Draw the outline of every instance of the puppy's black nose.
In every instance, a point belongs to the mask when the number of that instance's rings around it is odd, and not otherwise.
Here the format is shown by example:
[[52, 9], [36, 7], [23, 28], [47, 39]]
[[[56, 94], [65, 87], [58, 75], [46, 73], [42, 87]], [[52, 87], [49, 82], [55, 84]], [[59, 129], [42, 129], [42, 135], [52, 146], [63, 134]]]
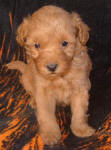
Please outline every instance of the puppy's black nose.
[[58, 65], [59, 64], [49, 64], [46, 66], [49, 71], [53, 72], [57, 69]]

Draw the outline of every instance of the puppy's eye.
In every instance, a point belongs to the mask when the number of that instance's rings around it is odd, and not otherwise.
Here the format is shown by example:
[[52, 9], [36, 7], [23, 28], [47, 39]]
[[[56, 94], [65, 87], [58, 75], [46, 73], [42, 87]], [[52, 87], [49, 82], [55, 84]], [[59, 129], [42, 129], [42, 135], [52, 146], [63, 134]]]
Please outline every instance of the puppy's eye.
[[63, 41], [62, 44], [63, 47], [65, 47], [69, 44], [68, 43], [67, 41]]
[[34, 46], [36, 48], [40, 48], [40, 44], [39, 43], [35, 43]]

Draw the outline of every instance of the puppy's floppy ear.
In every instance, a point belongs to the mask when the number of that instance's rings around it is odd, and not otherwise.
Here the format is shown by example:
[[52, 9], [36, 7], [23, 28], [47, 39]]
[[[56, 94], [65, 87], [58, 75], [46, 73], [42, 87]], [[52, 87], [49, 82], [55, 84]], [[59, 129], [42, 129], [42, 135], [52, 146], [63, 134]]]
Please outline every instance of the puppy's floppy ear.
[[74, 28], [75, 26], [76, 32], [76, 36], [78, 36], [79, 40], [82, 45], [85, 45], [87, 42], [89, 38], [89, 30], [90, 30], [88, 26], [83, 22], [79, 15], [80, 14], [78, 14], [74, 12], [70, 15], [72, 15], [72, 21]]
[[26, 41], [26, 39], [28, 32], [28, 19], [24, 19], [23, 21], [18, 28], [16, 34], [16, 39], [19, 45], [22, 46], [23, 46]]

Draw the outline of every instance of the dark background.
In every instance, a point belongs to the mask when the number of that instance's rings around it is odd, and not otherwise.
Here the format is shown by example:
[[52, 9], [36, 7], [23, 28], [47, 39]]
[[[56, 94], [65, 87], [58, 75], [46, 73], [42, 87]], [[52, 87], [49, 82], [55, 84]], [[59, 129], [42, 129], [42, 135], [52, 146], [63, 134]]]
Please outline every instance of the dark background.
[[[1, 46], [3, 37], [3, 33], [6, 32], [7, 36], [7, 42], [5, 46], [4, 53], [1, 58], [0, 61], [1, 65], [10, 61], [14, 53], [16, 52], [17, 44], [15, 40], [15, 32], [19, 24], [22, 22], [23, 18], [29, 14], [31, 14], [36, 10], [41, 7], [45, 5], [50, 5], [48, 4], [59, 6], [70, 12], [75, 11], [79, 13], [82, 18], [89, 26], [91, 30], [90, 33], [90, 38], [87, 44], [89, 50], [89, 54], [91, 57], [93, 63], [93, 67], [90, 78], [91, 79], [92, 87], [90, 93], [90, 100], [89, 111], [90, 115], [89, 120], [90, 124], [97, 129], [100, 127], [103, 122], [105, 118], [111, 111], [111, 101], [110, 103], [111, 97], [111, 1], [109, 0], [0, 0], [0, 48]], [[6, 59], [7, 47], [10, 40], [11, 38], [12, 42], [11, 47], [10, 57]], [[9, 12], [12, 12], [13, 16], [13, 30], [11, 29], [9, 17]], [[23, 59], [21, 55], [21, 60]]]

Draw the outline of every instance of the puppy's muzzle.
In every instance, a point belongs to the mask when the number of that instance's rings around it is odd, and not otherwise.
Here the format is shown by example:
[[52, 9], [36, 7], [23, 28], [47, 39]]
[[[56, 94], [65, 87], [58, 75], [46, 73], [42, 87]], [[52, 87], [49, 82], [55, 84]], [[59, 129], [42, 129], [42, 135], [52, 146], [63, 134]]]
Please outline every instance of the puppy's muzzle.
[[54, 63], [50, 63], [52, 64], [47, 64], [46, 66], [48, 70], [48, 71], [53, 72], [55, 72], [58, 66], [58, 64]]

